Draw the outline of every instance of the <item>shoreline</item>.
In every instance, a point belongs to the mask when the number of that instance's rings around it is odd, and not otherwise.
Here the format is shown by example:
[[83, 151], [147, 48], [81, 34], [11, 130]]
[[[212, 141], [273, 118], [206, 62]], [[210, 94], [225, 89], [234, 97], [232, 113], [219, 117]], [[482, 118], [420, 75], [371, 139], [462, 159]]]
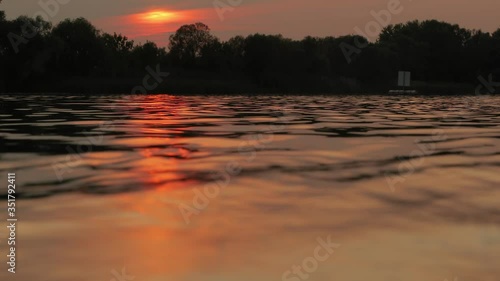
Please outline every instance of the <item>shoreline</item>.
[[[255, 76], [223, 72], [197, 71], [183, 71], [166, 67], [163, 76], [156, 80], [151, 80], [148, 74], [142, 76], [138, 74], [127, 76], [110, 77], [106, 76], [74, 76], [70, 75], [48, 76], [30, 79], [30, 83], [21, 83], [21, 81], [0, 79], [0, 95], [7, 93], [26, 94], [48, 93], [61, 94], [88, 94], [97, 95], [120, 94], [162, 94], [166, 93], [174, 95], [250, 95], [254, 96], [267, 95], [395, 95], [388, 91], [401, 89], [396, 79], [386, 80], [376, 79], [362, 80], [344, 76], [310, 75], [305, 76], [295, 75], [268, 74], [264, 73]], [[481, 88], [483, 94], [494, 91], [500, 94], [500, 85], [495, 88], [491, 88], [496, 85], [482, 85], [480, 78], [476, 82], [424, 81], [414, 80], [408, 89], [417, 91], [417, 95], [476, 95], [476, 89]]]
[[[410, 94], [389, 93], [390, 90], [400, 89], [392, 83], [362, 83], [357, 81], [351, 82], [332, 80], [326, 85], [319, 85], [311, 82], [309, 87], [301, 85], [294, 87], [268, 87], [259, 85], [248, 80], [227, 80], [221, 79], [203, 80], [181, 79], [164, 82], [152, 89], [145, 92], [134, 91], [141, 82], [140, 78], [90, 79], [73, 78], [54, 83], [41, 84], [33, 83], [26, 88], [18, 87], [6, 87], [0, 82], [0, 95], [40, 94], [49, 95], [153, 95], [158, 94], [181, 95], [242, 95], [257, 96], [280, 95], [296, 95], [300, 96], [319, 95], [373, 95], [396, 96], [433, 96], [446, 95], [450, 96], [477, 95], [476, 91], [477, 85], [462, 83], [436, 82], [425, 82], [415, 81], [414, 86], [409, 88], [418, 92]], [[500, 93], [498, 86], [493, 93], [484, 92], [480, 95], [495, 95]]]

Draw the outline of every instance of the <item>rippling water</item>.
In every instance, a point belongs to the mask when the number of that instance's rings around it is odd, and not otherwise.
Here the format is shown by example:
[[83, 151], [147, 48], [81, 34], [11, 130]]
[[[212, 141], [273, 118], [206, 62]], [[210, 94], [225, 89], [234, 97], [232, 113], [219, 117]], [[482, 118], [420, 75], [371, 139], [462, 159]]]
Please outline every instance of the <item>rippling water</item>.
[[[17, 280], [110, 280], [124, 268], [138, 280], [404, 280], [498, 280], [500, 251], [500, 97], [306, 96], [68, 96], [30, 96], [0, 96], [1, 180], [11, 171], [17, 175], [21, 232], [18, 239], [26, 246], [20, 248]], [[285, 273], [312, 255], [320, 237], [329, 237], [342, 246], [305, 276]]]

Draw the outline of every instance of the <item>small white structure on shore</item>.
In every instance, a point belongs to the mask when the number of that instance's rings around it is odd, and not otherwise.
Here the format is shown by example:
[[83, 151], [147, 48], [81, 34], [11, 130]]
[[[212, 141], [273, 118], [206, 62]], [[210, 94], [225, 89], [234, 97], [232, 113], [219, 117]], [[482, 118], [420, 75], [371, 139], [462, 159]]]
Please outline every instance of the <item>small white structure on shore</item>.
[[398, 87], [402, 87], [404, 89], [394, 90], [390, 90], [389, 93], [392, 94], [402, 94], [407, 93], [412, 94], [416, 94], [417, 92], [416, 90], [412, 90], [408, 89], [408, 91], [406, 88], [411, 86], [411, 72], [407, 71], [399, 71], [398, 74]]
[[411, 72], [405, 71], [399, 71], [398, 76], [398, 86], [403, 87], [410, 87], [411, 85]]

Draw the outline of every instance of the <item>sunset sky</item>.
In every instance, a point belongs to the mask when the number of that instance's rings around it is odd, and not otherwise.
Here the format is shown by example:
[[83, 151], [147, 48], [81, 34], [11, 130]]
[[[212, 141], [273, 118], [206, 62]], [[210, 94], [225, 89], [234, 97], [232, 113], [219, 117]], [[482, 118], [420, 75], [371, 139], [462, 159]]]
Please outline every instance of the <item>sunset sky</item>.
[[[106, 32], [116, 32], [124, 34], [138, 41], [150, 40], [166, 46], [169, 35], [182, 25], [199, 21], [207, 24], [219, 38], [226, 39], [235, 35], [246, 35], [251, 33], [282, 34], [286, 37], [300, 39], [307, 35], [320, 36], [336, 36], [356, 33], [353, 28], [358, 27], [362, 29], [374, 18], [370, 11], [387, 10], [388, 3], [395, 0], [311, 0], [305, 1], [289, 0], [208, 0], [168, 1], [164, 0], [58, 0], [68, 4], [61, 4], [57, 13], [50, 17], [52, 22], [57, 22], [65, 18], [85, 17], [100, 29]], [[500, 1], [496, 0], [400, 0], [400, 13], [393, 14], [390, 23], [398, 23], [414, 19], [437, 19], [459, 24], [464, 27], [478, 29], [491, 32], [500, 27], [499, 13]], [[4, 0], [0, 6], [0, 10], [5, 10], [8, 18], [12, 18], [22, 15], [32, 16], [42, 10], [38, 0]], [[225, 12], [221, 10], [222, 18], [214, 7], [214, 2], [229, 7]], [[233, 7], [229, 3], [240, 4]], [[41, 0], [47, 2], [56, 0]]]

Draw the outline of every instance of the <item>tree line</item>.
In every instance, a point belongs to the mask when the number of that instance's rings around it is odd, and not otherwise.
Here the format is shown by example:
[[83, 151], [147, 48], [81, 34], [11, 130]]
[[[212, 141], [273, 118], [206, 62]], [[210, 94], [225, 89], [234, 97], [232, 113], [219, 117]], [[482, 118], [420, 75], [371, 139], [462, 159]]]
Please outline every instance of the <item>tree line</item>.
[[[35, 91], [42, 89], [46, 91], [72, 91], [64, 86], [64, 81], [70, 81], [74, 84], [89, 85], [96, 81], [128, 81], [144, 76], [146, 67], [158, 66], [170, 72], [166, 88], [182, 91], [182, 86], [207, 84], [215, 93], [234, 82], [231, 92], [248, 86], [253, 90], [288, 92], [319, 92], [383, 90], [394, 84], [399, 69], [413, 72], [413, 79], [423, 83], [475, 84], [479, 75], [500, 77], [500, 28], [493, 33], [466, 29], [457, 25], [435, 20], [415, 21], [388, 26], [383, 29], [376, 42], [369, 42], [366, 38], [356, 35], [317, 37], [308, 36], [301, 40], [292, 40], [279, 35], [254, 34], [246, 36], [235, 36], [226, 41], [221, 40], [212, 34], [208, 26], [198, 23], [181, 26], [171, 37], [168, 48], [158, 46], [153, 42], [138, 44], [121, 34], [101, 32], [85, 18], [67, 19], [55, 25], [42, 19], [22, 16], [12, 20], [7, 20], [4, 12], [0, 10], [0, 92]], [[114, 86], [105, 89], [112, 91]]]

